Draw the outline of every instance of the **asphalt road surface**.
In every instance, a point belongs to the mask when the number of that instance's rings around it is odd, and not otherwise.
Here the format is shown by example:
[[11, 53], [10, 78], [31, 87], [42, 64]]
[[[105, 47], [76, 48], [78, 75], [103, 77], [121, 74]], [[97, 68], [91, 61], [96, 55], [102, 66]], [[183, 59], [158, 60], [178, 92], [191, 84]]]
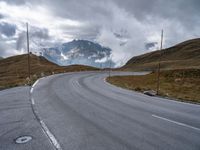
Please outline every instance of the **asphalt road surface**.
[[[72, 73], [50, 76], [39, 80], [31, 89], [31, 100], [34, 115], [36, 119], [30, 119], [37, 125], [26, 134], [34, 136], [33, 140], [29, 142], [29, 149], [44, 149], [81, 150], [200, 150], [200, 105], [188, 104], [165, 99], [157, 97], [152, 97], [135, 92], [116, 87], [105, 82], [104, 80], [108, 73], [98, 72], [82, 72], [78, 73]], [[6, 100], [6, 95], [12, 99], [16, 94], [10, 95], [8, 90], [6, 91], [0, 92], [0, 96], [4, 96]], [[1, 140], [2, 138], [7, 139], [12, 136], [11, 132], [8, 137], [0, 135], [0, 144], [5, 141]], [[29, 122], [25, 127], [34, 126]], [[33, 144], [38, 142], [38, 138], [41, 144]], [[27, 103], [27, 107], [31, 110]], [[3, 121], [0, 118], [0, 123]], [[1, 97], [0, 102], [3, 101]], [[17, 144], [16, 147], [20, 148]]]
[[[16, 87], [18, 88], [14, 88], [6, 90], [0, 91], [0, 150], [50, 150], [52, 149], [52, 145], [47, 137], [44, 133], [38, 121], [36, 120], [31, 107], [29, 99], [29, 87]], [[26, 135], [33, 137], [31, 141], [25, 144], [16, 144], [15, 140], [19, 137], [23, 136]]]

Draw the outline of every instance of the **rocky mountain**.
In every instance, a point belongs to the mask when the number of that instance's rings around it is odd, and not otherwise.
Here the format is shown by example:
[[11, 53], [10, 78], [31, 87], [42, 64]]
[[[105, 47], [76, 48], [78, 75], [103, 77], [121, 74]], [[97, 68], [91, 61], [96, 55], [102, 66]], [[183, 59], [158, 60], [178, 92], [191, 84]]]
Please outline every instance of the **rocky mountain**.
[[155, 51], [138, 56], [136, 56], [132, 58], [121, 68], [119, 69], [126, 70], [156, 70], [158, 66], [159, 57], [161, 56], [161, 69], [166, 70], [173, 69], [177, 69], [200, 68], [200, 38], [196, 39], [194, 39], [186, 41], [169, 48], [164, 49], [160, 51]]
[[108, 67], [110, 64], [110, 62], [113, 67], [114, 63], [110, 61], [111, 49], [104, 47], [96, 43], [90, 41], [84, 40], [74, 40], [72, 41], [67, 43], [63, 43], [62, 45], [54, 47], [48, 48], [43, 48], [42, 51], [42, 55], [49, 60], [63, 66], [74, 64], [80, 64], [98, 67]]

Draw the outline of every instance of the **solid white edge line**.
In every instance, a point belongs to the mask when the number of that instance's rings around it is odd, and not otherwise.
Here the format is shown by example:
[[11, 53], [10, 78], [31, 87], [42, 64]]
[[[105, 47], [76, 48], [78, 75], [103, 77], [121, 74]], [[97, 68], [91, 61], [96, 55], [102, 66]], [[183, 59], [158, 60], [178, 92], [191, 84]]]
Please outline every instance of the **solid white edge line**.
[[[43, 120], [39, 119], [39, 122], [41, 125], [43, 132], [46, 134], [50, 141], [57, 150], [62, 150], [61, 146], [60, 145], [54, 136], [50, 131], [46, 125]], [[33, 98], [31, 98], [31, 104], [33, 107], [33, 111], [35, 112], [34, 114], [38, 117], [36, 118], [40, 118], [36, 110], [35, 110], [36, 108], [32, 105], [35, 105], [35, 102]], [[30, 93], [31, 92], [32, 94], [35, 85], [39, 82], [40, 79], [39, 79], [32, 85]]]
[[176, 124], [180, 126], [181, 126], [193, 129], [199, 131], [200, 131], [200, 128], [194, 127], [190, 125], [189, 125], [179, 122], [169, 119], [159, 116], [153, 114], [152, 117], [153, 117], [163, 120]]
[[131, 90], [125, 89], [121, 87], [116, 86], [106, 81], [107, 77], [106, 77], [103, 79], [104, 83], [113, 88], [113, 87], [118, 88], [122, 90], [126, 90], [129, 91]]
[[[185, 105], [198, 106], [200, 105], [193, 103], [195, 104], [191, 103], [182, 101], [178, 101], [173, 99], [170, 99], [162, 97], [158, 97], [156, 98], [161, 98], [171, 102]], [[103, 80], [106, 84], [110, 86], [114, 86], [115, 85], [113, 85], [106, 81], [106, 77], [107, 78], [106, 76]], [[121, 87], [117, 87], [119, 88], [125, 90], [125, 89]], [[137, 93], [139, 93], [138, 91]], [[118, 86], [115, 86], [116, 87]], [[135, 92], [136, 92], [136, 91], [135, 90]]]
[[41, 120], [40, 123], [44, 131], [47, 135], [53, 144], [55, 146], [57, 150], [62, 150], [61, 146], [60, 145], [54, 136], [50, 131], [44, 122]]
[[39, 81], [39, 78], [32, 86], [33, 89], [34, 87]]
[[30, 91], [32, 94], [34, 89], [33, 88], [33, 86]]
[[33, 98], [31, 98], [31, 101], [32, 105], [35, 105], [35, 102]]
[[112, 86], [114, 85], [112, 85], [106, 81], [107, 77], [106, 77], [102, 80], [108, 85]]

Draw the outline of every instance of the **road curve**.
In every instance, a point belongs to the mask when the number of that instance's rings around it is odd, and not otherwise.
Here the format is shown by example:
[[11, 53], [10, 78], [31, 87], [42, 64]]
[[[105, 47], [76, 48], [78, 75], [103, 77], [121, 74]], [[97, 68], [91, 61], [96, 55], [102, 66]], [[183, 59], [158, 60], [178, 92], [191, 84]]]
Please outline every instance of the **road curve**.
[[67, 150], [156, 150], [200, 150], [200, 106], [198, 105], [183, 103], [156, 97], [151, 97], [135, 92], [119, 88], [106, 83], [104, 80], [108, 73], [102, 72], [81, 72], [79, 73], [71, 73], [56, 75], [41, 79], [34, 86], [31, 92], [35, 107], [37, 110], [40, 117], [41, 118], [60, 145], [62, 149]]

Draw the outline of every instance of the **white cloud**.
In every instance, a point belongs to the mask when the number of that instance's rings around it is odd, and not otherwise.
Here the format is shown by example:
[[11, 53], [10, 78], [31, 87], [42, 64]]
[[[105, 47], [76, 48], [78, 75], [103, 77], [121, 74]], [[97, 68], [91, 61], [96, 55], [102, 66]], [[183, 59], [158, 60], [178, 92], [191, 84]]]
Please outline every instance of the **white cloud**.
[[[26, 31], [26, 22], [30, 23], [29, 24], [29, 29], [30, 33], [33, 32], [37, 32], [35, 31], [38, 27], [38, 29], [45, 29], [49, 30], [49, 36], [53, 38], [48, 40], [53, 40], [50, 42], [58, 43], [56, 42], [70, 41], [72, 38], [64, 32], [58, 27], [66, 25], [75, 27], [79, 28], [78, 27], [83, 25], [81, 22], [65, 18], [62, 18], [58, 16], [54, 16], [45, 6], [37, 5], [38, 6], [33, 6], [29, 3], [27, 3], [23, 5], [12, 5], [8, 4], [5, 2], [1, 1], [0, 4], [0, 15], [7, 16], [0, 20], [0, 22], [5, 22], [15, 24], [17, 27], [15, 38], [20, 38], [21, 34]], [[12, 52], [6, 52], [4, 53], [4, 57], [17, 54], [21, 54], [21, 53], [26, 51], [26, 39], [24, 34], [22, 41], [20, 41], [24, 43], [21, 47], [21, 48], [17, 50], [17, 46], [16, 46], [11, 49], [15, 49], [12, 55]], [[41, 45], [40, 42], [46, 43], [45, 42], [49, 43], [49, 42], [41, 40], [32, 38], [32, 40], [30, 37], [30, 46], [34, 46], [31, 48], [35, 49], [36, 43], [38, 41], [37, 45]], [[9, 42], [9, 38], [7, 42], [8, 44]]]
[[[161, 18], [158, 16], [151, 16], [151, 14], [147, 15], [145, 20], [139, 20], [133, 15], [127, 12], [127, 11], [112, 3], [112, 7], [108, 7], [112, 15], [112, 20], [106, 22], [102, 28], [96, 40], [100, 43], [111, 48], [112, 50], [112, 59], [116, 64], [116, 66], [120, 66], [126, 63], [128, 59], [132, 58], [134, 56], [142, 54], [148, 51], [145, 47], [145, 43], [149, 43], [154, 42], [159, 43], [150, 49], [151, 51], [156, 50], [160, 48], [161, 30], [164, 29], [164, 37], [163, 46], [164, 48], [172, 46], [178, 43], [188, 39], [195, 38], [194, 34], [199, 33], [197, 29], [195, 30], [190, 30], [186, 28], [182, 23], [175, 19], [171, 19]], [[119, 33], [120, 36], [121, 31], [127, 31], [124, 36], [122, 32], [122, 37], [116, 36], [115, 33]]]
[[104, 63], [109, 60], [107, 59], [109, 58], [105, 57], [101, 58], [103, 59], [98, 59], [94, 61], [97, 63]]
[[[43, 30], [48, 30], [48, 39], [42, 38], [30, 39], [34, 48], [38, 46], [51, 46], [58, 43], [70, 41], [75, 38], [78, 39], [88, 39], [96, 41], [103, 45], [112, 49], [112, 60], [119, 66], [125, 63], [130, 58], [136, 55], [142, 54], [146, 52], [145, 45], [147, 43], [157, 42], [159, 44], [149, 50], [153, 50], [158, 48], [160, 41], [160, 35], [161, 29], [164, 29], [164, 47], [168, 47], [188, 39], [199, 37], [200, 33], [199, 27], [200, 21], [198, 4], [200, 4], [198, 0], [183, 1], [175, 0], [172, 2], [156, 0], [142, 0], [138, 1], [132, 0], [103, 0], [99, 1], [95, 0], [55, 0], [57, 1], [46, 0], [42, 1], [38, 0], [31, 1], [25, 0], [14, 1], [10, 0], [0, 0], [0, 17], [0, 22], [5, 22], [15, 24], [17, 27], [16, 34], [10, 39], [4, 37], [3, 41], [7, 48], [13, 50], [13, 55], [17, 52], [15, 49], [13, 40], [18, 39], [22, 33], [26, 31], [25, 22], [29, 22], [30, 26], [30, 32], [34, 32], [35, 28], [39, 28]], [[12, 53], [9, 49], [9, 53], [5, 52], [6, 56], [12, 55]], [[24, 46], [24, 50], [20, 49], [19, 53], [25, 51], [25, 44]]]

